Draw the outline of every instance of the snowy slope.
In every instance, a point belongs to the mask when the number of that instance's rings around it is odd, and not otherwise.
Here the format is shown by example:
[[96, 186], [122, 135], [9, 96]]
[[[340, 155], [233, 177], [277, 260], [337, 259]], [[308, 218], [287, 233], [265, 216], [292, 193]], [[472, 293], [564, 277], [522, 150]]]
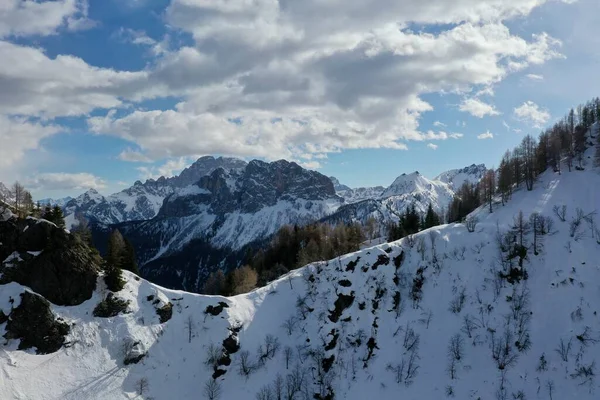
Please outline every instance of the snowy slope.
[[[313, 398], [313, 393], [335, 392], [335, 398], [357, 400], [369, 398], [388, 399], [494, 399], [504, 391], [507, 398], [552, 399], [597, 399], [599, 382], [588, 372], [598, 374], [600, 327], [597, 304], [600, 291], [600, 243], [587, 222], [580, 226], [584, 235], [576, 241], [569, 233], [569, 222], [576, 214], [576, 207], [590, 213], [600, 206], [600, 170], [591, 169], [558, 175], [550, 172], [541, 175], [532, 192], [517, 190], [507, 206], [496, 205], [492, 214], [484, 207], [474, 212], [480, 221], [472, 234], [461, 224], [444, 225], [414, 235], [414, 244], [407, 238], [301, 268], [259, 290], [229, 298], [196, 295], [167, 290], [127, 274], [127, 287], [117, 295], [130, 301], [130, 313], [107, 319], [90, 317], [92, 309], [106, 294], [101, 282], [92, 299], [76, 307], [53, 307], [53, 311], [71, 324], [70, 346], [45, 357], [18, 350], [16, 341], [8, 341], [0, 351], [0, 399], [139, 399], [136, 389], [141, 378], [148, 378], [147, 399], [203, 399], [204, 384], [211, 381], [215, 368], [205, 363], [211, 344], [217, 347], [238, 328], [239, 351], [231, 354], [231, 364], [218, 367], [226, 373], [217, 379], [221, 392], [220, 399], [252, 399], [267, 384], [272, 389], [279, 373], [284, 390], [299, 383], [294, 399]], [[497, 279], [492, 270], [498, 269], [499, 252], [496, 242], [497, 230], [507, 231], [518, 211], [552, 216], [554, 205], [567, 205], [566, 223], [554, 218], [554, 234], [544, 236], [539, 256], [530, 249], [524, 262], [529, 279], [513, 284]], [[149, 354], [139, 363], [123, 366], [121, 348], [126, 339], [140, 341]], [[172, 319], [161, 325], [148, 295], [174, 304]], [[515, 355], [513, 362], [501, 371], [492, 355], [493, 343], [498, 343], [509, 331], [507, 345], [499, 347], [499, 359]], [[279, 350], [259, 362], [259, 349], [269, 333], [278, 339]], [[7, 312], [11, 305], [5, 300], [25, 289], [16, 284], [0, 286], [0, 306]], [[454, 358], [454, 380], [450, 372], [449, 342], [457, 334], [461, 349], [459, 359]], [[421, 267], [423, 280], [421, 300], [413, 301], [410, 293]], [[229, 306], [216, 316], [205, 313], [207, 305], [217, 306], [220, 301]], [[517, 350], [515, 342], [526, 337], [527, 332], [532, 345], [526, 352]], [[571, 345], [565, 362], [556, 350], [561, 340]], [[248, 358], [248, 375], [240, 374], [242, 360]], [[188, 343], [188, 326], [193, 334]], [[516, 313], [521, 329], [512, 317]], [[464, 328], [467, 317], [470, 329]]]

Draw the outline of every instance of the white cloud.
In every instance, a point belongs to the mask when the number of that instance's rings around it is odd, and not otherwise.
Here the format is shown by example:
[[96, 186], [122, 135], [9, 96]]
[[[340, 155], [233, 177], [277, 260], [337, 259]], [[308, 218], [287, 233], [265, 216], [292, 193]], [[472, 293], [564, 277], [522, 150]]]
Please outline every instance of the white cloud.
[[477, 139], [483, 140], [488, 139], [493, 139], [494, 135], [490, 132], [488, 131], [486, 132], [481, 134], [477, 136]]
[[64, 27], [70, 30], [76, 30], [87, 29], [95, 24], [87, 19], [87, 13], [88, 7], [87, 0], [62, 0], [48, 1], [44, 0], [36, 1], [10, 0], [2, 0], [0, 7], [0, 38], [10, 36], [48, 35], [55, 34], [58, 28]]
[[544, 79], [543, 75], [533, 74], [527, 74], [526, 77], [531, 80], [534, 81], [540, 81], [544, 80]]
[[500, 114], [493, 105], [488, 104], [482, 101], [477, 98], [469, 98], [463, 100], [459, 107], [459, 111], [467, 112], [476, 117], [481, 118], [487, 115], [493, 116]]
[[453, 133], [449, 135], [450, 138], [455, 139], [459, 139], [463, 137], [465, 135], [461, 133]]
[[510, 126], [507, 122], [503, 120], [502, 123], [504, 127], [505, 127], [507, 131], [510, 131], [511, 127]]
[[515, 117], [520, 121], [529, 125], [533, 127], [540, 128], [550, 120], [550, 115], [548, 111], [540, 107], [535, 103], [531, 101], [526, 101], [520, 106], [515, 108], [513, 112]]
[[31, 179], [25, 181], [25, 186], [29, 187], [35, 190], [77, 190], [98, 189], [102, 189], [106, 187], [106, 183], [103, 179], [88, 173], [42, 173]]
[[26, 151], [37, 149], [41, 140], [57, 133], [61, 131], [61, 128], [55, 125], [38, 123], [22, 118], [8, 117], [0, 114], [0, 169], [8, 168], [21, 159]]
[[[140, 150], [121, 152], [120, 159], [144, 161], [213, 153], [258, 157], [298, 159], [303, 154], [325, 154], [346, 149], [375, 148], [407, 149], [406, 141], [443, 140], [452, 136], [419, 131], [420, 116], [433, 108], [421, 98], [426, 94], [442, 92], [492, 94], [491, 88], [515, 70], [557, 58], [560, 42], [543, 33], [525, 39], [510, 31], [503, 21], [528, 14], [547, 0], [406, 0], [289, 1], [255, 0], [208, 1], [202, 0], [173, 0], [163, 15], [170, 28], [190, 33], [194, 43], [170, 50], [167, 37], [160, 43], [140, 31], [124, 31], [134, 43], [150, 47], [157, 57], [142, 70], [129, 72], [91, 66], [82, 59], [68, 55], [48, 56], [42, 49], [0, 41], [0, 111], [8, 116], [16, 114], [46, 118], [87, 115], [95, 109], [129, 109], [133, 111], [88, 119], [92, 132], [121, 137]], [[27, 8], [16, 0], [0, 5], [0, 37], [11, 35], [52, 34], [63, 29], [83, 27], [87, 12], [86, 1], [29, 2]], [[182, 98], [174, 110], [141, 110], [135, 102], [168, 96]], [[472, 98], [461, 106], [475, 115], [498, 115], [494, 107]], [[436, 34], [412, 31], [405, 27], [414, 24], [448, 24]], [[144, 173], [154, 175], [152, 168]]]
[[134, 162], [151, 162], [151, 161], [148, 157], [137, 151], [130, 149], [126, 149], [119, 154], [118, 158], [123, 161]]
[[165, 177], [171, 177], [179, 173], [191, 163], [191, 159], [186, 157], [178, 157], [178, 158], [167, 160], [164, 164], [154, 167], [139, 167], [136, 169], [140, 172], [142, 179], [156, 179], [162, 176]]
[[435, 121], [433, 124], [434, 127], [446, 127], [447, 125], [439, 121]]
[[427, 146], [429, 148], [433, 150], [436, 150], [438, 147], [438, 145], [432, 143], [428, 143]]

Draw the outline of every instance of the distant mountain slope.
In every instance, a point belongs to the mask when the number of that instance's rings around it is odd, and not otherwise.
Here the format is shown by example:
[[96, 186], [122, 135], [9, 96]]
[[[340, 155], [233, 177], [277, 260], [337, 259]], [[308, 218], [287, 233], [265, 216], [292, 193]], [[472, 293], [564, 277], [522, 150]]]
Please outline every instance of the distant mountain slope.
[[74, 199], [68, 195], [67, 197], [55, 199], [51, 198], [46, 198], [38, 200], [38, 202], [42, 205], [50, 205], [52, 206], [57, 205], [62, 208], [70, 201]]
[[461, 169], [455, 169], [444, 172], [434, 178], [434, 180], [443, 182], [447, 184], [456, 192], [465, 182], [472, 184], [477, 184], [483, 177], [487, 169], [484, 164], [477, 165], [473, 164], [469, 166]]
[[[144, 275], [173, 287], [198, 290], [206, 276], [215, 268], [235, 268], [241, 260], [236, 254], [249, 244], [268, 238], [284, 225], [302, 225], [316, 221], [332, 213], [341, 205], [343, 200], [335, 194], [333, 184], [329, 178], [317, 172], [304, 169], [298, 165], [283, 160], [270, 163], [253, 160], [245, 168], [228, 170], [218, 169], [200, 179], [198, 183], [178, 191], [167, 197], [156, 217], [151, 220], [125, 223], [115, 226], [134, 244]], [[229, 263], [224, 263], [226, 259], [231, 259]]]
[[[491, 215], [485, 206], [475, 211], [480, 221], [472, 234], [461, 224], [442, 225], [393, 243], [378, 245], [325, 262], [315, 263], [289, 273], [265, 287], [235, 297], [203, 296], [165, 289], [126, 273], [126, 287], [114, 295], [128, 302], [128, 311], [109, 318], [93, 317], [93, 310], [108, 294], [101, 279], [91, 298], [78, 306], [49, 306], [53, 317], [60, 317], [70, 328], [63, 347], [47, 356], [19, 350], [20, 339], [7, 339], [0, 344], [0, 398], [103, 400], [142, 398], [187, 400], [205, 397], [205, 388], [219, 389], [220, 399], [276, 399], [279, 386], [294, 399], [445, 399], [515, 399], [596, 399], [599, 388], [597, 363], [600, 358], [600, 321], [597, 315], [600, 247], [589, 223], [580, 224], [577, 239], [571, 234], [571, 223], [579, 208], [588, 214], [600, 205], [600, 170], [589, 169], [558, 174], [548, 171], [539, 176], [532, 191], [517, 190], [507, 205], [496, 204]], [[552, 218], [554, 206], [566, 206], [566, 222], [555, 217], [552, 234], [537, 236], [537, 254], [533, 250], [534, 232], [524, 233], [525, 252], [514, 255], [515, 234], [506, 235], [507, 245], [497, 242], [498, 230], [502, 235], [513, 229], [515, 215], [522, 211], [526, 220], [533, 211]], [[11, 319], [28, 289], [14, 282], [0, 286], [0, 310]], [[165, 307], [171, 311], [162, 320], [156, 311]], [[9, 323], [0, 319], [0, 332], [4, 334]], [[526, 270], [528, 279], [515, 279]], [[136, 364], [123, 362], [139, 357]]]
[[82, 213], [94, 222], [106, 225], [135, 220], [145, 220], [153, 218], [158, 212], [165, 198], [176, 191], [195, 183], [202, 177], [219, 168], [226, 170], [243, 168], [247, 165], [245, 161], [233, 158], [205, 156], [200, 158], [189, 167], [185, 169], [177, 176], [168, 178], [162, 177], [156, 180], [149, 178], [146, 182], [136, 181], [132, 187], [106, 197], [99, 194], [96, 190], [92, 189], [76, 198], [69, 201], [63, 206], [68, 221], [74, 221], [68, 216], [78, 213]]

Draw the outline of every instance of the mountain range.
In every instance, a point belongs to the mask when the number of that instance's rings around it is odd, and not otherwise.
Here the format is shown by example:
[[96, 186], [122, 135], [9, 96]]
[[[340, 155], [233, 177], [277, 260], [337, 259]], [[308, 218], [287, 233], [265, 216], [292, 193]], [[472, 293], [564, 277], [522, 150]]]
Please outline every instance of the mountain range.
[[260, 246], [283, 225], [302, 225], [317, 221], [336, 223], [366, 222], [371, 216], [377, 221], [378, 233], [384, 236], [388, 222], [396, 221], [407, 206], [414, 204], [418, 212], [425, 212], [430, 202], [436, 211], [442, 212], [453, 197], [455, 188], [465, 181], [477, 183], [486, 169], [482, 164], [446, 172], [437, 179], [431, 180], [416, 172], [399, 176], [389, 187], [351, 188], [342, 184], [334, 177], [328, 177], [283, 160], [268, 163], [257, 160], [246, 162], [239, 159], [207, 156], [199, 159], [176, 176], [143, 182], [138, 181], [131, 187], [109, 196], [103, 196], [93, 189], [65, 203], [64, 210], [68, 228], [77, 224], [76, 215], [82, 214], [89, 219], [93, 228], [96, 246], [104, 251], [110, 230], [117, 228], [133, 243], [143, 276], [168, 287], [193, 291], [199, 290], [209, 273], [214, 270], [234, 268], [242, 262], [248, 252]]
[[[124, 271], [124, 288], [113, 292], [106, 287], [97, 257], [64, 231], [47, 222], [2, 215], [0, 221], [0, 333], [4, 338], [0, 355], [0, 399], [50, 399], [236, 399], [336, 399], [359, 400], [374, 397], [381, 399], [597, 399], [596, 363], [599, 358], [597, 294], [600, 277], [598, 227], [587, 222], [572, 224], [582, 215], [587, 215], [599, 207], [600, 174], [594, 168], [558, 174], [549, 169], [538, 177], [531, 192], [520, 186], [503, 205], [498, 197], [491, 214], [485, 204], [471, 214], [479, 222], [471, 229], [460, 223], [437, 226], [394, 242], [381, 244], [330, 260], [309, 264], [251, 292], [232, 297], [198, 295], [165, 288]], [[183, 218], [207, 207], [219, 206], [248, 212], [307, 196], [296, 183], [311, 182], [319, 188], [315, 203], [335, 198], [332, 182], [316, 174], [303, 172], [290, 163], [249, 163], [250, 170], [215, 171], [186, 191], [165, 201], [164, 218]], [[433, 190], [415, 173], [406, 175], [387, 193], [394, 197], [403, 187]], [[518, 221], [527, 221], [535, 214], [553, 222], [549, 229], [534, 231]], [[246, 186], [252, 196], [230, 197]], [[162, 207], [155, 219], [135, 224], [156, 224], [163, 212]], [[256, 176], [264, 179], [253, 183], [245, 178]], [[272, 171], [279, 171], [279, 179], [270, 180]], [[564, 217], [557, 217], [554, 209], [565, 210]], [[376, 200], [360, 202], [367, 207]]]

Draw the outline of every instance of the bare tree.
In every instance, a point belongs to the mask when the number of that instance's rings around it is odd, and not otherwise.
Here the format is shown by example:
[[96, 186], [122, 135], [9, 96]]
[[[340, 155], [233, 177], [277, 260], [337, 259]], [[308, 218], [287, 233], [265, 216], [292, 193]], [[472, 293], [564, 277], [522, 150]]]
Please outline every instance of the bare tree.
[[449, 307], [449, 309], [451, 312], [456, 314], [461, 312], [463, 307], [466, 300], [466, 288], [462, 287], [451, 301]]
[[223, 352], [222, 348], [218, 346], [213, 343], [210, 343], [206, 351], [205, 365], [206, 365], [212, 368], [216, 367], [218, 364], [218, 362], [221, 357], [223, 353]]
[[268, 385], [264, 385], [259, 391], [256, 395], [256, 400], [275, 400], [276, 398], [273, 392], [271, 387]]
[[258, 347], [258, 365], [264, 365], [265, 362], [275, 357], [280, 347], [279, 341], [274, 335], [268, 334], [265, 338], [264, 343]]
[[25, 189], [23, 185], [21, 185], [17, 180], [12, 186], [10, 191], [13, 197], [13, 205], [16, 211], [19, 213], [21, 212], [26, 190]]
[[293, 347], [287, 346], [284, 349], [284, 357], [286, 365], [286, 370], [289, 369], [289, 365], [291, 361], [293, 361], [294, 356], [294, 352], [292, 348]]
[[425, 238], [421, 236], [419, 236], [419, 238], [417, 240], [417, 251], [421, 256], [421, 260], [423, 261], [425, 260], [426, 246]]
[[186, 330], [188, 334], [188, 343], [191, 343], [191, 340], [194, 332], [194, 328], [195, 326], [194, 321], [192, 315], [188, 315], [188, 317], [185, 322], [184, 325]]
[[222, 392], [221, 384], [215, 380], [214, 379], [210, 379], [205, 383], [203, 391], [206, 399], [209, 400], [216, 400], [220, 399]]
[[478, 218], [474, 216], [469, 216], [465, 221], [465, 225], [468, 231], [468, 232], [473, 233], [475, 230], [478, 222]]
[[463, 317], [463, 325], [461, 329], [461, 331], [465, 333], [468, 337], [468, 338], [472, 338], [473, 333], [477, 328], [477, 324], [473, 318], [470, 314], [468, 314]]
[[149, 383], [147, 378], [143, 377], [136, 382], [137, 391], [139, 395], [142, 395], [147, 392], [147, 391], [149, 387]]
[[461, 361], [464, 355], [464, 340], [460, 334], [456, 334], [451, 337], [448, 347], [448, 357], [456, 360], [457, 361]]
[[572, 344], [572, 338], [567, 342], [565, 342], [561, 337], [559, 344], [559, 345], [555, 350], [560, 356], [563, 362], [568, 362], [569, 356], [571, 350]]
[[553, 207], [553, 211], [555, 215], [559, 218], [560, 221], [564, 222], [566, 221], [567, 207], [566, 205], [558, 206], [560, 205], [554, 205]]
[[291, 316], [287, 319], [286, 319], [282, 325], [286, 331], [290, 337], [293, 333], [298, 322], [298, 320], [295, 316]]
[[249, 351], [245, 350], [240, 352], [238, 364], [238, 371], [241, 376], [245, 376], [247, 380], [251, 373], [255, 371], [256, 367], [250, 359], [250, 355]]

